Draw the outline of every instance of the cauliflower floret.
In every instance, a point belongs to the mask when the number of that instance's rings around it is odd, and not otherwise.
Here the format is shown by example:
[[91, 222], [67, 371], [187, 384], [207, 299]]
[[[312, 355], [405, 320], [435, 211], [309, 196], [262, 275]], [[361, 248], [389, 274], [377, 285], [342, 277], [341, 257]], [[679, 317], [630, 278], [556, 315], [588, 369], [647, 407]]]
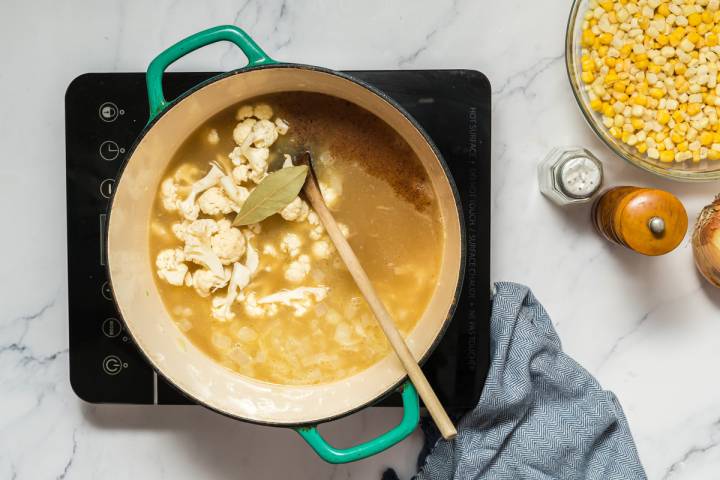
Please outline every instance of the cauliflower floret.
[[269, 120], [273, 115], [273, 110], [269, 105], [261, 103], [255, 106], [254, 111], [254, 116], [261, 120]]
[[238, 146], [243, 146], [250, 135], [253, 131], [253, 127], [258, 121], [252, 118], [251, 118], [247, 118], [242, 121], [238, 123], [233, 131], [233, 138]]
[[195, 202], [197, 195], [217, 185], [224, 174], [220, 168], [213, 164], [207, 175], [193, 184], [190, 193], [187, 198], [178, 204], [179, 209], [187, 220], [196, 220], [199, 213], [199, 207]]
[[219, 230], [222, 220], [217, 222], [212, 219], [199, 219], [191, 222], [183, 221], [185, 222], [173, 224], [171, 228], [176, 237], [187, 244], [208, 244], [211, 236]]
[[310, 211], [307, 218], [308, 223], [313, 226], [308, 236], [313, 240], [318, 240], [322, 238], [324, 232], [324, 228], [319, 219], [318, 215], [314, 211]]
[[227, 265], [238, 261], [245, 252], [246, 246], [246, 242], [245, 238], [240, 230], [234, 227], [218, 232], [211, 237], [211, 247], [213, 252], [219, 259], [221, 263]]
[[280, 249], [284, 252], [289, 254], [289, 256], [293, 258], [299, 255], [300, 249], [302, 245], [302, 241], [298, 235], [293, 233], [286, 233], [281, 240]]
[[257, 148], [249, 147], [244, 151], [244, 155], [247, 159], [250, 167], [254, 172], [266, 172], [268, 165], [269, 154], [269, 150], [267, 147]]
[[309, 212], [309, 207], [307, 203], [298, 196], [292, 202], [282, 209], [280, 213], [283, 219], [290, 221], [301, 222], [306, 220], [308, 216]]
[[252, 116], [253, 116], [253, 107], [250, 105], [242, 105], [238, 110], [236, 113], [235, 119], [240, 121]]
[[161, 194], [162, 202], [164, 209], [171, 212], [177, 210], [179, 201], [177, 189], [177, 185], [175, 183], [172, 178], [167, 178], [162, 182], [161, 187]]
[[324, 240], [320, 240], [314, 242], [312, 246], [312, 252], [314, 256], [320, 259], [326, 259], [330, 257], [332, 253], [332, 247], [328, 241]]
[[284, 120], [278, 117], [275, 121], [275, 125], [278, 133], [281, 135], [285, 135], [289, 129], [289, 124]]
[[315, 302], [319, 302], [326, 298], [329, 288], [324, 286], [320, 287], [300, 287], [293, 290], [283, 290], [264, 297], [256, 302], [261, 305], [266, 304], [280, 304], [291, 307], [295, 310], [294, 315], [298, 317], [302, 316], [313, 306], [313, 296]]
[[338, 192], [332, 187], [319, 181], [319, 186], [325, 203], [329, 208], [333, 208], [337, 203], [339, 196]]
[[248, 189], [244, 187], [235, 185], [231, 177], [226, 176], [221, 179], [221, 185], [223, 190], [227, 196], [233, 203], [233, 210], [239, 211], [240, 208], [248, 197], [250, 193]]
[[256, 235], [247, 229], [243, 231], [246, 243], [246, 254], [245, 265], [252, 275], [258, 270], [259, 264], [259, 256], [257, 250], [253, 247], [251, 239]]
[[242, 183], [247, 182], [249, 178], [250, 168], [248, 164], [243, 164], [235, 167], [232, 172], [232, 176], [234, 181], [239, 184]]
[[256, 184], [258, 184], [267, 176], [267, 172], [265, 171], [257, 171], [251, 170], [248, 176], [250, 180]]
[[218, 227], [218, 231], [222, 231], [231, 228], [232, 224], [231, 221], [225, 218], [222, 218], [216, 222]]
[[184, 262], [186, 257], [181, 249], [167, 249], [161, 251], [156, 258], [157, 273], [160, 278], [172, 285], [178, 286], [182, 286], [184, 283], [185, 276], [188, 271], [188, 267]]
[[278, 133], [274, 123], [266, 119], [259, 121], [253, 125], [252, 133], [253, 137], [253, 144], [257, 147], [269, 147], [278, 139]]
[[229, 285], [225, 296], [217, 296], [212, 299], [212, 314], [214, 318], [223, 321], [234, 318], [235, 314], [232, 310], [232, 305], [235, 301], [238, 295], [238, 291], [243, 289], [250, 283], [250, 272], [246, 267], [239, 263], [234, 263]]
[[174, 180], [177, 182], [178, 186], [189, 186], [197, 180], [202, 174], [201, 170], [197, 165], [190, 163], [185, 163], [178, 167], [175, 172], [173, 176]]
[[207, 215], [215, 216], [221, 214], [226, 214], [239, 209], [230, 199], [223, 194], [223, 190], [217, 187], [212, 187], [201, 194], [197, 201], [200, 210]]
[[243, 153], [242, 147], [235, 147], [229, 155], [228, 153], [228, 158], [231, 160], [232, 164], [236, 166], [245, 165], [247, 162], [247, 160]]
[[257, 298], [255, 292], [250, 292], [245, 298], [244, 302], [244, 306], [245, 312], [248, 316], [253, 317], [262, 317], [265, 313], [265, 309], [257, 303]]
[[202, 297], [206, 297], [216, 290], [227, 285], [230, 276], [223, 270], [221, 276], [207, 269], [197, 269], [192, 276], [192, 285], [198, 294]]
[[219, 135], [216, 129], [211, 129], [208, 134], [207, 136], [207, 140], [209, 144], [213, 145], [217, 145], [219, 142]]
[[263, 253], [264, 255], [268, 255], [272, 257], [277, 257], [278, 255], [277, 249], [271, 244], [265, 244], [263, 248]]
[[300, 255], [297, 260], [292, 261], [285, 271], [284, 277], [287, 280], [294, 283], [297, 283], [301, 281], [306, 277], [310, 270], [310, 257], [307, 255]]
[[290, 290], [285, 289], [270, 295], [265, 296], [257, 301], [258, 304], [277, 303], [290, 306], [293, 301], [300, 300], [311, 297], [314, 297], [316, 302], [320, 302], [326, 298], [330, 287], [323, 286], [318, 287], [300, 287]]
[[193, 262], [206, 268], [217, 277], [225, 277], [224, 270], [222, 263], [218, 257], [208, 245], [204, 244], [186, 244], [184, 250], [186, 260]]

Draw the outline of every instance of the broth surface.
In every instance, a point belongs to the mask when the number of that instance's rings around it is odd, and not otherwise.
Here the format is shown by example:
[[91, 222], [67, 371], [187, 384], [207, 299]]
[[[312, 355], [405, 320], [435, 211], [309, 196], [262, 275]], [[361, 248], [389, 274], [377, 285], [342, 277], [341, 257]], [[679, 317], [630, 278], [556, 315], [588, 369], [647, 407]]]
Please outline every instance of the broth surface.
[[[294, 154], [307, 147], [312, 151], [325, 198], [338, 221], [346, 225], [350, 243], [403, 336], [407, 336], [422, 315], [435, 289], [444, 243], [443, 226], [433, 188], [422, 165], [405, 141], [380, 119], [349, 102], [320, 94], [293, 92], [260, 97], [220, 112], [192, 134], [176, 154], [163, 178], [184, 176], [195, 182], [210, 171], [210, 162], [216, 161], [228, 170], [232, 168], [227, 155], [237, 146], [233, 136], [239, 106], [266, 104], [290, 127], [270, 148], [269, 169], [282, 167], [283, 154]], [[211, 314], [215, 295], [200, 297], [192, 287], [171, 285], [156, 275], [157, 288], [170, 315], [188, 338], [209, 356], [238, 373], [264, 381], [282, 384], [314, 384], [336, 381], [366, 369], [391, 352], [384, 335], [327, 236], [310, 221], [287, 221], [277, 213], [260, 223], [261, 229], [247, 238], [259, 255], [259, 267], [232, 307], [234, 318], [220, 321]], [[152, 259], [166, 249], [177, 248], [182, 243], [173, 233], [173, 226], [184, 221], [178, 212], [164, 209], [160, 191], [153, 207], [149, 244]], [[325, 295], [307, 294], [303, 306], [291, 302], [257, 303], [273, 294], [302, 287], [325, 289]], [[307, 274], [299, 281], [288, 281], [288, 266], [302, 257], [310, 260]], [[288, 234], [295, 234], [301, 245], [287, 249]], [[209, 217], [201, 213], [199, 218], [234, 219], [235, 213]], [[190, 274], [199, 266], [187, 262]]]

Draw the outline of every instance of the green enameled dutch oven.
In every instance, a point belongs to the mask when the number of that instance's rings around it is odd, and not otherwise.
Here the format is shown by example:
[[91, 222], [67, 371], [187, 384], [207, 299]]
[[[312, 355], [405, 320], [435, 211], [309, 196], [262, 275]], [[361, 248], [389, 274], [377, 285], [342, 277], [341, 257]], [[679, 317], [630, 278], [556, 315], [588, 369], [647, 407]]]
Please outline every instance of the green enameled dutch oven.
[[[163, 172], [185, 139], [211, 117], [231, 106], [260, 95], [292, 91], [318, 92], [347, 100], [369, 111], [387, 123], [410, 145], [426, 169], [438, 199], [445, 231], [445, 238], [441, 269], [436, 289], [425, 312], [407, 338], [407, 342], [416, 359], [425, 359], [439, 340], [453, 312], [460, 286], [464, 264], [464, 235], [457, 192], [444, 162], [427, 136], [409, 114], [381, 92], [347, 75], [322, 68], [277, 62], [268, 57], [245, 32], [235, 26], [218, 26], [190, 36], [169, 48], [152, 61], [147, 72], [150, 120], [127, 157], [111, 203], [108, 232], [108, 269], [116, 303], [131, 336], [156, 371], [197, 403], [236, 419], [267, 425], [294, 428], [325, 461], [343, 463], [369, 457], [401, 441], [416, 428], [419, 416], [418, 398], [399, 361], [393, 353], [364, 371], [346, 379], [328, 384], [299, 386], [268, 384], [238, 374], [211, 360], [184, 337], [164, 307], [154, 282], [148, 245], [151, 209]], [[315, 425], [352, 413], [377, 401], [401, 385], [404, 410], [403, 418], [398, 426], [370, 441], [347, 449], [333, 448], [320, 435]], [[219, 41], [233, 42], [249, 59], [247, 67], [219, 75], [204, 82], [170, 102], [163, 96], [162, 75], [168, 66], [191, 51]]]

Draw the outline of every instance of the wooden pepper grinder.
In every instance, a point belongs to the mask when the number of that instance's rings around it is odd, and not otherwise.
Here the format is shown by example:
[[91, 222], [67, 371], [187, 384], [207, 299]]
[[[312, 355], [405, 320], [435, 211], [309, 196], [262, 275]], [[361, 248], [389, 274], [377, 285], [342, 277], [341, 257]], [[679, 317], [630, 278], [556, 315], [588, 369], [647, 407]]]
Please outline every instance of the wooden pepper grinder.
[[679, 199], [670, 193], [661, 190], [628, 186], [620, 186], [607, 191], [593, 204], [592, 215], [593, 222], [599, 233], [609, 240], [644, 255], [653, 256], [663, 255], [675, 249], [684, 238], [688, 227], [688, 219], [686, 211]]

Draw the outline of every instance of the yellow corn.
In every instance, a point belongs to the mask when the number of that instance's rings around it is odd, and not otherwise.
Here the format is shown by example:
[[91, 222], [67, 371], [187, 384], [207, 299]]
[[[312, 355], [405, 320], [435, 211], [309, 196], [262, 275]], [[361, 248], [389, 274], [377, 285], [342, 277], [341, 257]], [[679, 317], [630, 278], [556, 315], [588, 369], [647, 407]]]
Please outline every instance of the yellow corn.
[[665, 150], [660, 153], [660, 161], [663, 162], [673, 162], [675, 158], [675, 156], [674, 152], [669, 150]]
[[[700, 147], [691, 150], [690, 145], [700, 145], [711, 160], [720, 160], [720, 149], [712, 150], [711, 145], [720, 144], [720, 101], [720, 95], [716, 94], [716, 84], [720, 89], [720, 72], [701, 84], [695, 83], [697, 75], [688, 75], [689, 65], [693, 66], [692, 72], [703, 71], [718, 72], [706, 54], [701, 57], [700, 49], [716, 48], [720, 43], [720, 9], [713, 5], [716, 0], [654, 0], [655, 10], [648, 16], [648, 0], [595, 0], [599, 10], [589, 11], [583, 18], [585, 25], [580, 38], [582, 51], [577, 71], [588, 91], [592, 92], [589, 107], [600, 114], [611, 126], [608, 130], [611, 136], [635, 147], [639, 153], [647, 153], [649, 141], [660, 154], [660, 161], [673, 162], [681, 152], [683, 157], [700, 162]], [[668, 32], [655, 24], [664, 24], [671, 15], [677, 18]], [[676, 55], [658, 51], [667, 46], [675, 47]], [[604, 24], [610, 24], [613, 33], [597, 27]], [[647, 119], [652, 119], [657, 131], [649, 128]], [[633, 115], [626, 114], [628, 107], [633, 109]], [[626, 28], [628, 24], [636, 25], [631, 31]]]
[[656, 119], [660, 124], [664, 125], [668, 123], [670, 121], [671, 117], [668, 111], [666, 110], [659, 110], [656, 115]]

